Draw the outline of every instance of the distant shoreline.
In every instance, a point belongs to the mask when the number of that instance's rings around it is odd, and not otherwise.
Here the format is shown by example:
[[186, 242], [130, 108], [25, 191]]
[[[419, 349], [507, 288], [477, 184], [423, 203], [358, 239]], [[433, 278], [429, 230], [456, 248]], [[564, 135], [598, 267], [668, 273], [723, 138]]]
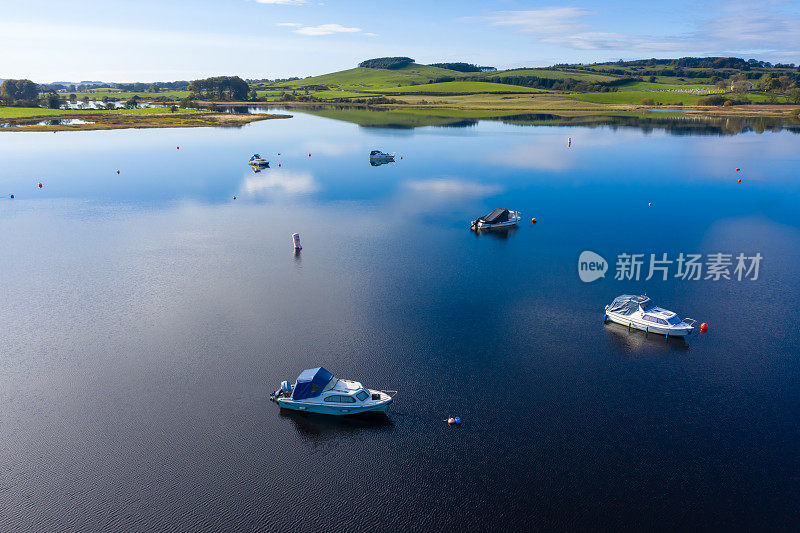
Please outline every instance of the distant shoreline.
[[523, 95], [519, 94], [474, 94], [466, 95], [432, 97], [428, 95], [410, 97], [406, 94], [402, 103], [374, 104], [318, 101], [310, 102], [286, 101], [240, 101], [236, 102], [196, 101], [198, 105], [205, 106], [216, 105], [221, 107], [232, 106], [295, 108], [299, 109], [312, 107], [355, 108], [381, 110], [404, 109], [457, 109], [467, 111], [505, 111], [514, 110], [522, 112], [579, 112], [583, 114], [618, 112], [641, 112], [650, 109], [674, 109], [684, 113], [693, 115], [755, 117], [759, 116], [793, 118], [800, 109], [798, 104], [750, 104], [725, 106], [670, 105], [616, 104], [595, 103], [560, 95], [546, 94]]

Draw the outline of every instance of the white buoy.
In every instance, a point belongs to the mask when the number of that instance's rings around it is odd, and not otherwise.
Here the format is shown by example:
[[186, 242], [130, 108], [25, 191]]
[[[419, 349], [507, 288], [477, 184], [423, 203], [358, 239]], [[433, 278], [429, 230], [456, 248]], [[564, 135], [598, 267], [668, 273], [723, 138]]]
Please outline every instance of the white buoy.
[[293, 245], [295, 250], [301, 250], [302, 248], [300, 241], [299, 233], [293, 233], [292, 236]]

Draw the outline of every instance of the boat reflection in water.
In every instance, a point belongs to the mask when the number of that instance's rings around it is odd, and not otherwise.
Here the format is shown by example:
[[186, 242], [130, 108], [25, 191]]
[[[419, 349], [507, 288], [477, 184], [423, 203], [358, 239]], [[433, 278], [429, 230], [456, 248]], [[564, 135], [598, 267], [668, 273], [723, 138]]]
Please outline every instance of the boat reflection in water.
[[504, 240], [508, 239], [512, 236], [519, 230], [519, 226], [508, 226], [504, 227], [489, 229], [477, 229], [472, 231], [476, 236], [489, 236], [500, 239]]
[[613, 322], [608, 322], [605, 327], [611, 345], [627, 354], [640, 356], [645, 355], [660, 355], [674, 351], [684, 352], [689, 350], [689, 344], [684, 337], [668, 337], [633, 329], [629, 331], [627, 327]]
[[280, 410], [279, 415], [282, 419], [288, 419], [292, 421], [300, 436], [307, 439], [328, 438], [337, 438], [366, 431], [371, 432], [380, 432], [391, 431], [394, 425], [391, 419], [383, 412], [369, 412], [342, 417], [333, 417], [323, 414], [285, 410]]

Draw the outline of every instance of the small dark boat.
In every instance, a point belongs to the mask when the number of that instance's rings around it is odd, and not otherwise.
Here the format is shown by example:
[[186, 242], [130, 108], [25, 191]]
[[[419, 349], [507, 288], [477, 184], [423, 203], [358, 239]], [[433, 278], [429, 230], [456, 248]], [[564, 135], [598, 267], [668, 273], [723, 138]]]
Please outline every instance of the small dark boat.
[[497, 208], [485, 216], [477, 218], [471, 222], [471, 230], [477, 230], [508, 227], [517, 224], [521, 217], [519, 212], [501, 208]]

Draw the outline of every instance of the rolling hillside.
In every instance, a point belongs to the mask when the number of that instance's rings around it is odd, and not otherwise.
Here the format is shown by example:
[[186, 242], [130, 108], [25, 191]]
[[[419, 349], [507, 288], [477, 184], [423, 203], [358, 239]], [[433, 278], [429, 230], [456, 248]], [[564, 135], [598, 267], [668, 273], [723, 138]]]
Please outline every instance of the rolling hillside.
[[426, 83], [447, 77], [453, 78], [462, 77], [463, 73], [425, 65], [412, 64], [406, 67], [395, 69], [382, 69], [358, 67], [342, 71], [285, 82], [267, 84], [262, 88], [277, 87], [292, 89], [300, 89], [305, 87], [326, 86], [330, 89], [355, 92], [370, 91], [378, 91], [394, 87]]

